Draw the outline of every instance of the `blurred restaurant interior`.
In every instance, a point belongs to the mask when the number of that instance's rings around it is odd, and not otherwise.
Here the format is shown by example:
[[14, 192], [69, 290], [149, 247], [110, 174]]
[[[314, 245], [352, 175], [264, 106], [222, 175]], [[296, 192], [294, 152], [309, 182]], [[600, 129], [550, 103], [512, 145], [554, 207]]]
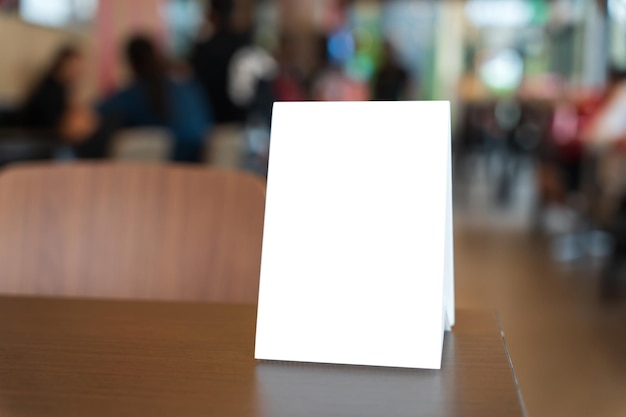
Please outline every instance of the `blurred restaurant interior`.
[[266, 177], [273, 101], [450, 100], [452, 107], [457, 308], [485, 308], [499, 311], [528, 416], [626, 416], [626, 283], [623, 268], [626, 258], [626, 0], [235, 0], [233, 4], [220, 0], [0, 0], [0, 169], [5, 170], [14, 163], [67, 164], [98, 160], [132, 163], [179, 163], [248, 171]]

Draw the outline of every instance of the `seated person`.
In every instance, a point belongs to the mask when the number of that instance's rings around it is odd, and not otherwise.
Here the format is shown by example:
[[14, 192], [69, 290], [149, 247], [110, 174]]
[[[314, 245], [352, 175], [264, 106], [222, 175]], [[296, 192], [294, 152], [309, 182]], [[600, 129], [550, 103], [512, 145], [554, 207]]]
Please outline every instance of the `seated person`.
[[69, 143], [78, 143], [84, 141], [93, 131], [97, 123], [94, 115], [87, 106], [80, 104], [77, 95], [77, 88], [82, 77], [83, 69], [83, 59], [79, 50], [72, 46], [64, 46], [57, 53], [49, 67], [27, 96], [18, 113], [17, 124], [22, 127], [44, 132], [54, 138]]
[[609, 74], [607, 87], [603, 98], [595, 114], [590, 118], [583, 131], [582, 136], [587, 146], [595, 150], [596, 163], [599, 169], [597, 179], [601, 193], [597, 193], [595, 203], [604, 200], [610, 208], [606, 229], [610, 233], [613, 242], [611, 254], [607, 261], [601, 282], [601, 294], [606, 301], [616, 301], [621, 295], [620, 277], [623, 265], [626, 261], [626, 200], [624, 174], [624, 162], [626, 155], [626, 70], [612, 69]]
[[99, 113], [106, 119], [117, 118], [117, 127], [161, 127], [170, 130], [175, 139], [173, 160], [184, 162], [200, 162], [205, 137], [212, 123], [208, 116], [207, 104], [199, 89], [194, 83], [184, 79], [175, 79], [168, 75], [164, 61], [150, 37], [138, 35], [130, 39], [126, 47], [126, 55], [133, 79], [127, 86], [111, 96], [98, 106]]

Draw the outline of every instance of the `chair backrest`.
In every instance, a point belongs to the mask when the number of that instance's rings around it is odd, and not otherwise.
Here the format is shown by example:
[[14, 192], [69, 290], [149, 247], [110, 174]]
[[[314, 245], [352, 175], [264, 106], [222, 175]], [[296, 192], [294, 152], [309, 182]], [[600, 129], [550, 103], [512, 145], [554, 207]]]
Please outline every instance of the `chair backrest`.
[[158, 128], [127, 128], [119, 131], [113, 136], [111, 146], [110, 154], [111, 158], [120, 161], [165, 161], [169, 159], [173, 148], [173, 139], [170, 133], [166, 129]]
[[258, 177], [240, 172], [214, 170], [200, 167], [168, 165], [86, 164], [19, 166], [5, 170], [0, 176], [0, 293], [6, 294], [232, 302], [257, 302], [265, 194], [265, 182]]

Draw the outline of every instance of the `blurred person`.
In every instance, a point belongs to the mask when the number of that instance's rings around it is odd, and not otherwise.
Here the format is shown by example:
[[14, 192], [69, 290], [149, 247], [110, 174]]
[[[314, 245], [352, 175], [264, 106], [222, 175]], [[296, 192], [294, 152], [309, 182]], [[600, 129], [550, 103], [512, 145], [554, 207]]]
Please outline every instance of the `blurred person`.
[[77, 143], [85, 141], [97, 126], [97, 119], [89, 107], [81, 103], [78, 97], [78, 87], [83, 76], [84, 66], [82, 53], [77, 47], [70, 45], [65, 45], [58, 50], [46, 71], [27, 96], [19, 111], [18, 122], [22, 127], [49, 132], [57, 139], [70, 143]]
[[369, 100], [369, 92], [366, 84], [352, 79], [346, 74], [345, 70], [340, 62], [336, 62], [331, 60], [328, 53], [328, 40], [324, 37], [319, 39], [320, 67], [317, 74], [314, 78], [312, 89], [312, 98], [316, 101], [365, 101]]
[[[569, 198], [581, 191], [585, 148], [590, 146], [609, 141], [617, 141], [620, 129], [626, 138], [626, 123], [621, 123], [622, 117], [618, 109], [621, 95], [623, 104], [626, 96], [619, 91], [624, 91], [624, 81], [626, 74], [616, 69], [610, 69], [607, 78], [607, 84], [604, 90], [594, 94], [590, 94], [580, 99], [566, 100], [556, 105], [553, 116], [551, 133], [552, 139], [543, 150], [543, 158], [539, 173], [540, 194], [546, 201], [566, 206]], [[610, 116], [617, 108], [617, 117]]]
[[620, 142], [624, 142], [626, 138], [626, 71], [615, 68], [612, 68], [609, 72], [607, 79], [607, 84], [604, 92], [596, 97], [592, 97], [592, 102], [587, 104], [593, 106], [587, 118], [581, 127], [581, 137], [585, 144], [595, 147], [599, 147], [615, 145], [620, 146]]
[[540, 150], [540, 163], [537, 173], [537, 180], [540, 200], [538, 208], [542, 211], [546, 211], [548, 229], [550, 229], [549, 223], [560, 225], [551, 229], [569, 230], [578, 216], [576, 212], [581, 210], [581, 206], [584, 202], [581, 194], [583, 178], [583, 168], [585, 157], [585, 144], [589, 135], [588, 131], [590, 125], [613, 92], [615, 85], [616, 75], [615, 71], [609, 71], [607, 86], [603, 91], [563, 100], [555, 104], [552, 119], [550, 131], [550, 140], [545, 142]]
[[515, 97], [504, 97], [496, 100], [493, 111], [493, 118], [497, 132], [495, 138], [493, 145], [501, 162], [500, 170], [498, 173], [498, 182], [496, 190], [496, 202], [503, 205], [510, 203], [512, 197], [514, 182], [517, 178], [520, 161], [520, 153], [515, 141], [515, 133], [520, 125], [523, 115], [521, 101]]
[[243, 163], [246, 148], [243, 128], [246, 118], [246, 110], [235, 103], [231, 97], [229, 89], [232, 84], [232, 60], [236, 53], [251, 43], [249, 35], [235, 30], [233, 24], [234, 0], [212, 0], [205, 16], [205, 21], [199, 37], [192, 49], [190, 57], [190, 63], [206, 95], [210, 100], [213, 106], [215, 116], [216, 126], [211, 137], [211, 142], [208, 154], [206, 158], [211, 164], [218, 167], [235, 169], [240, 168]]
[[[538, 190], [538, 199], [535, 209], [533, 222], [536, 231], [545, 231], [556, 236], [556, 247], [561, 242], [572, 241], [580, 223], [584, 200], [582, 196], [582, 170], [584, 154], [580, 138], [580, 126], [585, 114], [591, 108], [586, 104], [564, 100], [555, 104], [551, 117], [548, 138], [539, 148], [539, 162], [536, 172], [536, 182]], [[557, 258], [564, 260], [573, 260], [582, 255], [582, 248], [575, 245], [562, 245], [566, 247], [573, 246], [564, 254], [556, 254]]]
[[581, 136], [584, 143], [589, 150], [595, 162], [594, 167], [595, 178], [600, 186], [601, 215], [605, 216], [614, 213], [626, 190], [626, 129], [626, 71], [614, 69], [610, 74], [606, 90], [603, 99], [598, 100], [597, 110], [583, 126]]
[[273, 84], [278, 72], [278, 64], [270, 54], [261, 47], [253, 46], [246, 46], [238, 51], [232, 59], [229, 70], [230, 76], [228, 92], [234, 103], [244, 111], [244, 121], [249, 122], [251, 118], [260, 118], [269, 125], [272, 105], [275, 99]]
[[180, 76], [172, 77], [168, 72], [163, 58], [151, 37], [137, 34], [126, 43], [126, 56], [133, 78], [129, 85], [109, 97], [98, 106], [100, 114], [109, 120], [115, 119], [118, 127], [160, 127], [170, 129], [175, 139], [173, 160], [184, 162], [197, 162], [201, 160], [205, 135], [212, 124], [210, 107], [196, 84], [189, 79]]
[[589, 118], [583, 127], [581, 135], [586, 145], [594, 150], [593, 154], [597, 158], [596, 165], [596, 180], [599, 186], [596, 195], [602, 208], [609, 209], [602, 213], [606, 218], [606, 229], [612, 237], [613, 247], [601, 280], [601, 296], [608, 301], [613, 301], [619, 299], [619, 280], [622, 267], [626, 261], [626, 168], [626, 84], [626, 71], [614, 67], [609, 74], [606, 90], [597, 102], [597, 109]]
[[[607, 75], [607, 84], [603, 90], [577, 98], [565, 100], [557, 105], [554, 111], [551, 140], [544, 144], [541, 162], [538, 170], [539, 200], [538, 214], [543, 217], [546, 229], [557, 235], [556, 244], [568, 249], [556, 256], [564, 260], [573, 260], [593, 251], [593, 242], [588, 232], [590, 227], [606, 225], [607, 217], [605, 211], [607, 185], [602, 183], [597, 170], [598, 163], [604, 158], [601, 153], [588, 151], [619, 140], [620, 133], [626, 137], [626, 124], [621, 121], [626, 115], [626, 107], [618, 105], [619, 101], [620, 91], [624, 91], [624, 72], [611, 68]], [[614, 241], [619, 241], [618, 233], [614, 233]]]
[[245, 110], [245, 126], [243, 130], [244, 144], [242, 144], [240, 163], [244, 165], [246, 169], [266, 176], [269, 151], [269, 138], [272, 110], [276, 95], [273, 87], [278, 71], [278, 64], [270, 54], [262, 48], [254, 46], [248, 46], [239, 50], [233, 57], [230, 70], [231, 74], [229, 93], [235, 103]]
[[398, 64], [396, 56], [392, 46], [389, 42], [385, 42], [383, 46], [382, 59], [382, 64], [380, 68], [376, 73], [373, 80], [373, 100], [388, 101], [394, 101], [406, 99], [410, 97], [410, 77], [408, 72]]
[[[234, 103], [228, 91], [231, 76], [230, 69], [232, 59], [236, 52], [250, 44], [249, 36], [232, 30], [232, 18], [234, 6], [232, 0], [213, 0], [206, 16], [206, 21], [200, 38], [193, 47], [190, 59], [191, 65], [206, 95], [212, 103], [215, 115], [216, 124], [243, 123], [245, 119], [245, 111]], [[212, 33], [207, 36], [208, 31], [207, 27], [212, 28]]]

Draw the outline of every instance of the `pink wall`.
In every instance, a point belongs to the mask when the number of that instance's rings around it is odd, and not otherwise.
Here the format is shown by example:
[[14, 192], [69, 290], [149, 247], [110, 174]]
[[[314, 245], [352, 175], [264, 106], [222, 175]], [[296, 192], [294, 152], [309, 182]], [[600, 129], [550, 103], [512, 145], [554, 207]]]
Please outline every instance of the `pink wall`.
[[162, 14], [162, 7], [164, 0], [144, 0], [140, 1], [116, 0], [99, 1], [99, 10], [95, 27], [95, 44], [97, 52], [98, 70], [98, 86], [100, 94], [105, 94], [109, 92], [125, 80], [126, 74], [124, 66], [122, 50], [124, 43], [130, 35], [139, 32], [154, 34], [159, 41], [163, 41], [167, 34], [167, 26]]

